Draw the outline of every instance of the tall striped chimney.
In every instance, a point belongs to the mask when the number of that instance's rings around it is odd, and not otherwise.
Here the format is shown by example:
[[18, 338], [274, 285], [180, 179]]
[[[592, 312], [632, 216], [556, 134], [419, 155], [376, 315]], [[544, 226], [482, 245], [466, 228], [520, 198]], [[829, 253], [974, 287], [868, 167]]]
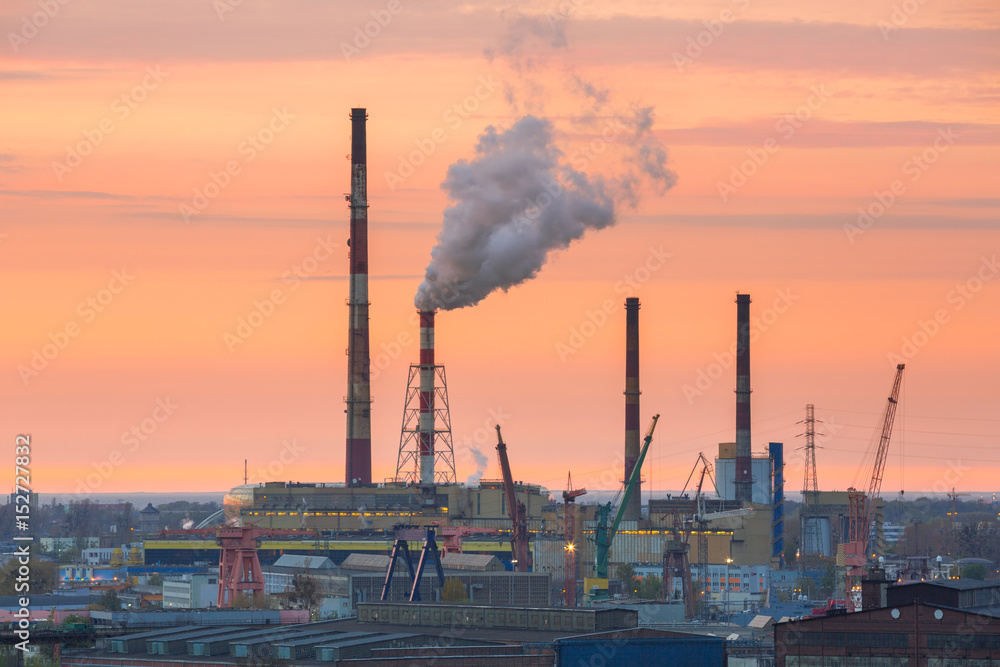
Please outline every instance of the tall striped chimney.
[[[630, 478], [640, 453], [640, 427], [639, 423], [640, 403], [639, 372], [639, 314], [640, 304], [638, 298], [630, 297], [625, 300], [626, 320], [626, 357], [625, 390], [625, 481]], [[636, 483], [635, 490], [631, 496], [623, 517], [626, 520], [639, 520], [641, 512], [641, 477]]]
[[750, 294], [737, 294], [737, 319], [738, 323], [736, 361], [737, 384], [736, 389], [736, 449], [735, 472], [735, 499], [742, 502], [750, 502], [752, 497], [751, 448], [750, 365]]
[[346, 483], [348, 487], [371, 483], [371, 418], [368, 271], [366, 143], [366, 108], [352, 108], [350, 117], [352, 124], [349, 261], [350, 265], [348, 306], [349, 310], [348, 367], [346, 459]]
[[419, 442], [419, 456], [420, 484], [425, 485], [434, 484], [435, 478], [434, 465], [435, 461], [434, 446], [435, 410], [434, 402], [435, 396], [434, 322], [435, 311], [419, 311], [420, 327], [420, 374]]

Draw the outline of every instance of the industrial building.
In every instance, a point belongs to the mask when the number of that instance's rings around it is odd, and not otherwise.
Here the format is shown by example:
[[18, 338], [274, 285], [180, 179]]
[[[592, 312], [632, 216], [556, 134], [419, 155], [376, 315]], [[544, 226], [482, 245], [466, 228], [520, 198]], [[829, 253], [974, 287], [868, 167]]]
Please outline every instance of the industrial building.
[[823, 616], [779, 623], [775, 625], [775, 663], [777, 667], [816, 667], [835, 664], [850, 667], [881, 665], [920, 667], [935, 665], [954, 667], [967, 667], [996, 664], [1000, 659], [1000, 619], [993, 616], [927, 603], [918, 602], [846, 614]]
[[625, 609], [573, 609], [378, 602], [361, 604], [357, 619], [266, 627], [187, 625], [110, 637], [97, 650], [63, 651], [63, 666], [169, 667], [245, 664], [266, 658], [306, 665], [328, 664], [538, 666], [590, 664], [596, 656], [605, 665], [669, 664], [681, 667], [721, 667], [726, 663], [724, 639], [636, 627], [637, 612]]
[[[847, 541], [850, 516], [850, 494], [846, 491], [820, 491], [807, 494], [804, 504], [799, 513], [800, 535], [801, 535], [800, 552], [803, 556], [811, 556], [832, 557], [837, 555], [838, 546]], [[880, 497], [875, 504], [876, 513], [874, 538], [877, 551], [883, 554], [885, 550], [884, 517], [885, 502]]]

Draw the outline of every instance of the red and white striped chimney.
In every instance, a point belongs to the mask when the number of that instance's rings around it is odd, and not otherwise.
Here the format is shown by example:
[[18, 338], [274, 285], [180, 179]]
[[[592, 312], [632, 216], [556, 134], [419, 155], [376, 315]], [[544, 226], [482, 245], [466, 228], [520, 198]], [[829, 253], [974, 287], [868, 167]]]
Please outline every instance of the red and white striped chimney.
[[434, 465], [435, 461], [434, 446], [435, 408], [434, 403], [435, 391], [434, 327], [435, 311], [419, 311], [420, 325], [420, 388], [419, 437], [420, 483], [424, 485], [434, 484], [435, 476]]
[[735, 499], [742, 502], [752, 502], [751, 442], [750, 367], [750, 294], [737, 294], [737, 316], [738, 322], [736, 364], [736, 449], [735, 472]]
[[[639, 348], [639, 298], [630, 297], [625, 300], [626, 320], [626, 363], [625, 396], [625, 459], [624, 472], [625, 480], [629, 480], [640, 453], [640, 423]], [[624, 520], [639, 520], [641, 516], [641, 480], [637, 480], [636, 487], [625, 510]]]
[[352, 108], [350, 117], [352, 122], [350, 217], [350, 244], [348, 365], [346, 456], [346, 487], [371, 483], [371, 421], [368, 271], [366, 140], [366, 108]]

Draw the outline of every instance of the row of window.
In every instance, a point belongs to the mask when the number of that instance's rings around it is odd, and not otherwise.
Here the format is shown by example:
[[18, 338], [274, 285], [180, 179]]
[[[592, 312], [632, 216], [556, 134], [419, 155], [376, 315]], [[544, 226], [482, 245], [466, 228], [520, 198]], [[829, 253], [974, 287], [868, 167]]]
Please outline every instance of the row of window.
[[[858, 656], [847, 657], [833, 656], [787, 656], [785, 660], [786, 667], [908, 667], [910, 658], [904, 657], [880, 657]], [[945, 667], [942, 665], [934, 667]]]
[[962, 649], [1000, 649], [1000, 635], [978, 634], [972, 632], [964, 634], [927, 634], [927, 648]]
[[871, 633], [849, 632], [807, 632], [791, 633], [785, 635], [787, 643], [791, 645], [810, 646], [843, 647], [855, 647], [907, 648], [909, 635], [905, 633]]

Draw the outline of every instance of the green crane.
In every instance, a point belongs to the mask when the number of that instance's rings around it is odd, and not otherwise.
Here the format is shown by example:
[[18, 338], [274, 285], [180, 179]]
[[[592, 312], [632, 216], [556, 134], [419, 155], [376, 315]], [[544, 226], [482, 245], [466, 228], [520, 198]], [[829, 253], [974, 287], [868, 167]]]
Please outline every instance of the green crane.
[[[620, 493], [621, 501], [613, 519], [609, 525], [609, 519], [613, 501], [600, 505], [598, 509], [598, 519], [593, 539], [595, 545], [596, 563], [595, 571], [597, 579], [608, 579], [608, 557], [612, 543], [616, 534], [627, 505], [639, 478], [642, 465], [652, 439], [654, 430], [660, 415], [656, 414], [653, 418], [645, 437], [640, 453], [629, 478]], [[598, 591], [598, 597], [606, 596], [607, 590]]]

